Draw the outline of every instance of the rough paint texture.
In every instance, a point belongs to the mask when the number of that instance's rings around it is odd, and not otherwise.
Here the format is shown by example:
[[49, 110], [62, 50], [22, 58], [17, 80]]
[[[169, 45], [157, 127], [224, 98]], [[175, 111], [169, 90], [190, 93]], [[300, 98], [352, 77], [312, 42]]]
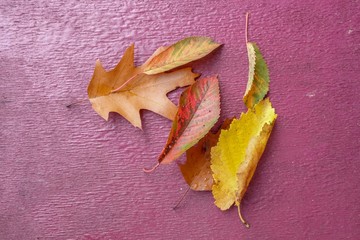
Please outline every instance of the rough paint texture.
[[[188, 239], [257, 239], [356, 239], [360, 234], [359, 144], [360, 128], [359, 96], [360, 14], [360, 1], [273, 1], [177, 1], [110, 1], [99, 3], [88, 1], [17, 1], [1, 0], [0, 5], [0, 110], [0, 165], [0, 239], [169, 239], [177, 238]], [[144, 62], [158, 46], [163, 46], [190, 35], [208, 36], [225, 45], [206, 59], [194, 63], [195, 70], [207, 74], [219, 73], [223, 117], [236, 115], [245, 110], [242, 98], [246, 85], [248, 71], [246, 47], [243, 37], [246, 10], [250, 12], [249, 40], [257, 42], [268, 64], [271, 80], [270, 92], [271, 100], [279, 116], [262, 159], [242, 203], [242, 212], [252, 224], [251, 229], [245, 229], [238, 220], [236, 207], [226, 213], [219, 211], [213, 204], [211, 193], [190, 193], [176, 211], [170, 209], [188, 187], [176, 165], [164, 166], [151, 175], [144, 174], [141, 169], [155, 161], [165, 142], [171, 125], [169, 120], [147, 111], [143, 112], [143, 132], [128, 124], [126, 120], [113, 113], [107, 123], [94, 112], [87, 101], [68, 109], [64, 106], [80, 98], [86, 98], [86, 87], [92, 75], [95, 61], [99, 57], [106, 69], [115, 65], [128, 45], [133, 41], [138, 47], [135, 60], [138, 64]], [[169, 96], [177, 100], [178, 92]]]

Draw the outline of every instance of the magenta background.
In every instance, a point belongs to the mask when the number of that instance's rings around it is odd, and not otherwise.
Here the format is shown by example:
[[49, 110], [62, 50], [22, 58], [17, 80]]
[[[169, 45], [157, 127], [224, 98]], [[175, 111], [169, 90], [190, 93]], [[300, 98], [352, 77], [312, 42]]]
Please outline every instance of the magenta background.
[[[360, 161], [360, 114], [359, 109], [360, 1], [211, 1], [186, 0], [180, 1], [108, 1], [101, 3], [86, 1], [23, 1], [1, 0], [0, 5], [0, 62], [1, 66], [0, 105], [1, 136], [0, 149], [0, 239], [357, 239], [360, 234]], [[177, 211], [171, 209], [187, 187], [175, 164], [162, 167], [152, 174], [146, 176], [141, 169], [154, 164], [166, 140], [171, 123], [163, 117], [143, 110], [143, 131], [134, 128], [120, 116], [113, 113], [107, 123], [95, 113], [87, 101], [70, 109], [64, 106], [86, 96], [86, 89], [98, 57], [108, 70], [115, 65], [130, 42], [135, 42], [136, 64], [144, 62], [157, 47], [193, 35], [209, 36], [225, 45], [209, 57], [192, 65], [205, 75], [218, 73], [220, 77], [222, 101], [222, 118], [237, 115], [245, 109], [242, 99], [247, 79], [247, 58], [244, 40], [244, 13], [251, 12], [249, 32], [250, 39], [258, 43], [269, 66], [271, 79], [270, 97], [279, 116], [264, 155], [244, 200], [242, 210], [251, 227], [245, 230], [238, 218], [236, 208], [222, 212], [214, 206], [211, 193], [190, 193]], [[179, 92], [171, 95], [176, 100]]]

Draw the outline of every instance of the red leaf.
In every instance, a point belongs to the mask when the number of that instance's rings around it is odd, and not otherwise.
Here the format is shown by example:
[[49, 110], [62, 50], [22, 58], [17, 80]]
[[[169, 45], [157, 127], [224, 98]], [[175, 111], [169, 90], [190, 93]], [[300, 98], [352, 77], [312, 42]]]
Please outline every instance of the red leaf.
[[166, 144], [158, 159], [159, 163], [169, 163], [173, 161], [183, 154], [187, 150], [197, 143], [200, 139], [204, 137], [218, 120], [220, 113], [220, 102], [219, 85], [217, 76], [204, 78], [199, 80], [189, 87], [180, 95], [179, 108]]

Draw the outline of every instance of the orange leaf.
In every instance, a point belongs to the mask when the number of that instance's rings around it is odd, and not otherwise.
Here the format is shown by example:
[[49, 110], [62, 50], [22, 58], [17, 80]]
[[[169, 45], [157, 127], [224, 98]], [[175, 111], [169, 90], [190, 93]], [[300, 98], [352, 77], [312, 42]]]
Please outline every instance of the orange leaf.
[[185, 152], [187, 158], [185, 164], [178, 164], [183, 176], [185, 180], [192, 190], [199, 191], [211, 191], [213, 182], [212, 172], [210, 166], [210, 161], [211, 157], [210, 153], [211, 148], [217, 144], [221, 129], [229, 129], [230, 124], [233, 119], [225, 119], [221, 127], [215, 134], [210, 132], [195, 145]]
[[[177, 109], [177, 107], [167, 98], [166, 94], [171, 91], [179, 87], [183, 87], [192, 84], [199, 75], [192, 72], [190, 68], [182, 69], [168, 73], [164, 73], [153, 75], [146, 75], [134, 66], [134, 45], [131, 45], [126, 51], [123, 57], [117, 66], [109, 72], [105, 71], [100, 62], [101, 61], [97, 61], [93, 77], [88, 87], [88, 93], [89, 99], [95, 111], [107, 121], [109, 112], [117, 112], [129, 121], [133, 126], [141, 128], [140, 109], [146, 109], [152, 111], [172, 120], [174, 119]], [[114, 92], [113, 90], [121, 87], [121, 90]]]

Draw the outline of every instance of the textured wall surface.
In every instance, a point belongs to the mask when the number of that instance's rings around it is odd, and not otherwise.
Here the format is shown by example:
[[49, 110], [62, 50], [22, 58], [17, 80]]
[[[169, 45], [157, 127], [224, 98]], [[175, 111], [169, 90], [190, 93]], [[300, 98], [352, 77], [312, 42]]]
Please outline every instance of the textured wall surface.
[[[360, 234], [360, 139], [359, 83], [360, 73], [360, 1], [328, 1], [324, 0], [282, 1], [218, 1], [206, 0], [160, 1], [121, 0], [98, 3], [83, 0], [57, 1], [23, 1], [1, 0], [0, 5], [0, 122], [0, 239], [303, 239], [356, 239]], [[171, 209], [187, 187], [176, 165], [163, 166], [151, 174], [142, 173], [142, 167], [153, 165], [167, 138], [171, 122], [149, 111], [142, 111], [143, 131], [133, 127], [120, 116], [113, 113], [107, 123], [94, 112], [87, 100], [69, 109], [67, 104], [87, 97], [86, 89], [98, 57], [109, 70], [115, 65], [128, 45], [134, 41], [136, 64], [142, 64], [158, 46], [171, 43], [189, 35], [205, 35], [225, 44], [222, 48], [207, 58], [192, 64], [203, 75], [219, 73], [222, 98], [222, 118], [240, 114], [245, 108], [242, 99], [247, 79], [247, 57], [244, 39], [244, 13], [250, 11], [249, 37], [259, 45], [269, 66], [271, 79], [270, 96], [279, 116], [266, 150], [243, 202], [242, 212], [252, 226], [248, 230], [240, 223], [235, 207], [224, 213], [215, 207], [211, 193], [190, 192], [177, 210]], [[180, 92], [176, 91], [170, 96], [176, 101]]]

